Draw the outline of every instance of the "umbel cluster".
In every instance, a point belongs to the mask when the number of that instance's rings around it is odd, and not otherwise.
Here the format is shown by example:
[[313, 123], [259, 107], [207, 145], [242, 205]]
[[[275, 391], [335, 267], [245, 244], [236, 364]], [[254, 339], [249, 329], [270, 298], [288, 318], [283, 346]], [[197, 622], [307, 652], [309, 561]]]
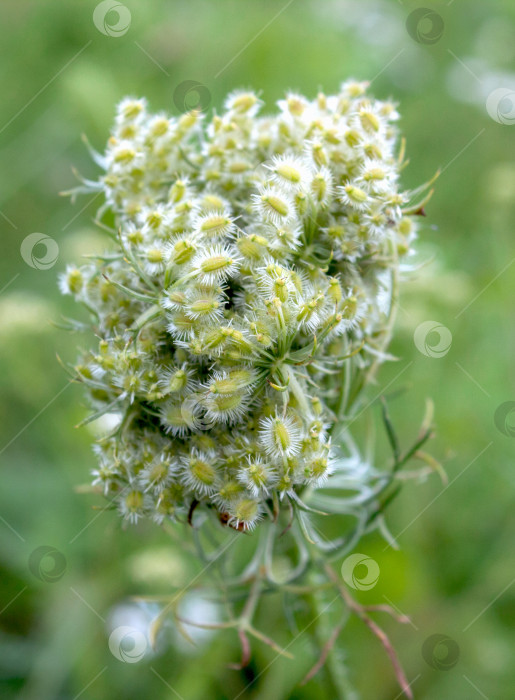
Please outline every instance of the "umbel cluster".
[[208, 119], [196, 110], [177, 117], [149, 113], [145, 100], [128, 98], [120, 103], [104, 156], [92, 153], [103, 173], [97, 182], [86, 181], [75, 191], [104, 192], [105, 203], [98, 215], [111, 240], [103, 255], [91, 256], [82, 267], [69, 266], [61, 279], [61, 288], [87, 307], [98, 343], [75, 366], [76, 377], [86, 385], [94, 412], [91, 418], [114, 413], [119, 419], [113, 431], [95, 446], [99, 464], [93, 477], [127, 520], [135, 522], [141, 517], [186, 519], [194, 507], [213, 508], [223, 522], [247, 530], [289, 501], [298, 502], [306, 488], [319, 488], [338, 468], [338, 455], [330, 433], [348, 417], [351, 385], [357, 391], [368, 368], [381, 359], [389, 324], [400, 259], [408, 256], [415, 233], [413, 220], [404, 211], [409, 194], [399, 191], [398, 179], [402, 164], [395, 124], [399, 116], [393, 104], [368, 97], [366, 83], [345, 82], [337, 95], [319, 94], [312, 102], [299, 94], [287, 94], [273, 116], [260, 116], [261, 100], [254, 92], [239, 91], [227, 96], [223, 112]]

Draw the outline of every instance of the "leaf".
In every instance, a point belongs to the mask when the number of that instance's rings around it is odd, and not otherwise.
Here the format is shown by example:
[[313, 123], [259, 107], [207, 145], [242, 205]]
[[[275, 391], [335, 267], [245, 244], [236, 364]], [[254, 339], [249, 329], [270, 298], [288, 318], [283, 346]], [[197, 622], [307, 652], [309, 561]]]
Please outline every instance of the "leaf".
[[421, 450], [417, 450], [413, 456], [424, 462], [432, 469], [439, 474], [443, 484], [446, 485], [448, 484], [448, 478], [444, 468], [438, 461], [429, 454]]
[[302, 530], [307, 541], [314, 545], [323, 552], [329, 552], [341, 548], [347, 541], [348, 537], [342, 537], [335, 540], [327, 540], [322, 536], [320, 534], [310, 520], [308, 515], [300, 511], [297, 511], [298, 519]]
[[381, 399], [382, 411], [383, 420], [390, 445], [391, 446], [395, 461], [395, 465], [399, 462], [400, 458], [400, 449], [399, 442], [389, 415], [385, 398], [382, 395]]
[[421, 433], [425, 433], [432, 428], [433, 423], [434, 411], [434, 403], [431, 398], [426, 398], [426, 409], [425, 413], [421, 427]]
[[107, 413], [121, 400], [125, 398], [125, 394], [121, 394], [120, 396], [116, 397], [114, 401], [107, 405], [108, 406], [103, 407], [86, 418], [77, 424], [75, 427], [78, 428], [82, 427], [90, 423], [99, 418]]
[[109, 278], [105, 275], [103, 275], [106, 280], [111, 284], [125, 293], [134, 298], [142, 302], [155, 304], [157, 300], [156, 297], [151, 296], [135, 291], [116, 281]]
[[53, 327], [72, 332], [85, 332], [90, 330], [89, 326], [77, 320], [62, 316], [63, 321], [62, 322], [50, 320], [50, 322]]
[[105, 156], [104, 156], [93, 148], [85, 134], [81, 135], [82, 140], [85, 144], [94, 162], [105, 171], [107, 168], [107, 162]]
[[320, 515], [325, 516], [329, 515], [329, 513], [319, 510], [314, 509], [310, 507], [303, 501], [299, 497], [293, 490], [289, 495], [290, 499], [294, 501], [299, 508], [304, 511]]

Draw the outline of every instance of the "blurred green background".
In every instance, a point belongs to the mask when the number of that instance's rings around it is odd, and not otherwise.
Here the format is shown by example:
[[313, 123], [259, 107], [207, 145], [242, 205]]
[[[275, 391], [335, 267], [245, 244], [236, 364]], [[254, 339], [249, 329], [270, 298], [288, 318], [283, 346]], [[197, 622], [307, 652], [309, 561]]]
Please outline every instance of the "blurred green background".
[[[402, 549], [387, 548], [378, 536], [367, 537], [357, 548], [377, 560], [381, 570], [379, 584], [359, 597], [364, 603], [391, 603], [412, 617], [412, 626], [381, 618], [402, 659], [417, 699], [515, 698], [514, 440], [493, 423], [498, 406], [515, 399], [513, 306], [515, 271], [515, 125], [501, 124], [486, 113], [485, 101], [494, 88], [513, 89], [515, 81], [515, 7], [512, 0], [475, 0], [427, 3], [444, 25], [426, 16], [411, 37], [405, 21], [421, 3], [397, 0], [252, 0], [125, 0], [131, 15], [116, 37], [103, 34], [93, 21], [95, 0], [1, 0], [0, 223], [3, 244], [0, 259], [0, 459], [3, 467], [0, 494], [0, 681], [3, 697], [29, 700], [139, 698], [326, 698], [323, 673], [302, 689], [296, 685], [316, 658], [308, 633], [291, 645], [296, 660], [277, 659], [270, 649], [256, 645], [253, 664], [244, 674], [226, 669], [227, 661], [238, 658], [238, 647], [231, 633], [201, 638], [194, 649], [178, 642], [137, 664], [123, 664], [110, 653], [107, 642], [110, 619], [139, 621], [149, 610], [121, 608], [131, 595], [161, 593], [189, 578], [192, 568], [162, 530], [150, 524], [124, 530], [116, 513], [91, 509], [100, 499], [76, 492], [94, 466], [89, 430], [73, 430], [86, 413], [80, 387], [70, 386], [54, 355], [72, 362], [82, 338], [54, 329], [48, 320], [75, 313], [72, 304], [57, 292], [56, 277], [67, 263], [102, 246], [102, 238], [91, 222], [98, 203], [82, 198], [73, 206], [57, 193], [74, 185], [72, 166], [88, 177], [97, 174], [80, 137], [83, 132], [102, 151], [118, 100], [126, 94], [147, 96], [153, 109], [177, 112], [173, 90], [185, 80], [197, 80], [208, 88], [214, 109], [235, 86], [259, 89], [270, 110], [288, 88], [314, 96], [319, 88], [330, 94], [347, 76], [372, 80], [372, 93], [399, 101], [410, 162], [403, 179], [406, 186], [418, 185], [443, 168], [420, 233], [419, 258], [428, 262], [415, 280], [405, 283], [392, 351], [402, 360], [383, 367], [370, 398], [392, 382], [388, 390], [407, 389], [391, 405], [392, 416], [404, 439], [416, 432], [427, 395], [435, 400], [437, 436], [429, 448], [450, 476], [446, 489], [435, 475], [422, 485], [408, 484], [387, 519]], [[364, 700], [394, 700], [399, 694], [387, 657], [365, 627], [353, 620], [342, 633], [352, 680]], [[19, 253], [23, 239], [36, 231], [52, 237], [60, 247], [57, 263], [44, 271], [27, 265]], [[413, 332], [428, 319], [444, 325], [452, 334], [452, 346], [442, 358], [428, 357], [414, 347]], [[460, 647], [459, 660], [444, 671], [433, 668], [422, 658], [421, 645], [434, 634], [448, 635]], [[55, 559], [56, 582], [29, 563], [30, 554], [42, 546], [55, 547], [66, 559], [66, 572]], [[260, 609], [261, 625], [285, 645], [292, 637], [272, 601]], [[106, 15], [107, 29], [125, 15]], [[509, 95], [499, 109], [510, 112]], [[378, 463], [386, 454], [380, 441]], [[445, 647], [438, 650], [445, 666]]]

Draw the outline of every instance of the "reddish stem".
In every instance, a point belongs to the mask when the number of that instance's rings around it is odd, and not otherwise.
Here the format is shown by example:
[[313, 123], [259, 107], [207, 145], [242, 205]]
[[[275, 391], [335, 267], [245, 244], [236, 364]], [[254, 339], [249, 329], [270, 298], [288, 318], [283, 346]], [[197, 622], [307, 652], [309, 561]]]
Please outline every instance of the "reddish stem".
[[404, 694], [411, 700], [413, 699], [413, 694], [396, 653], [387, 635], [366, 613], [364, 608], [355, 601], [345, 588], [330, 565], [326, 563], [325, 569], [330, 579], [334, 582], [348, 607], [359, 617], [379, 640], [389, 657], [399, 684]]
[[238, 630], [238, 635], [240, 640], [242, 651], [242, 656], [240, 664], [229, 664], [229, 668], [236, 670], [240, 670], [246, 667], [250, 663], [251, 657], [251, 649], [249, 640], [246, 634], [244, 629], [240, 628]]
[[335, 644], [338, 637], [343, 627], [343, 622], [340, 622], [334, 629], [329, 639], [324, 645], [319, 659], [306, 675], [300, 683], [301, 686], [307, 684], [318, 672], [325, 664], [330, 653]]

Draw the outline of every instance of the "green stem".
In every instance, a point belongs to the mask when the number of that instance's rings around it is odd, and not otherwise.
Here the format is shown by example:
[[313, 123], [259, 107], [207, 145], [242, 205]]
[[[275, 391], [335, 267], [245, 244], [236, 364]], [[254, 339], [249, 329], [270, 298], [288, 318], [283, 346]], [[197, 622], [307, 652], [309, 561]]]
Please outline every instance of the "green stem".
[[139, 332], [145, 325], [156, 318], [160, 315], [162, 310], [159, 304], [154, 304], [145, 311], [136, 319], [131, 327], [131, 330]]
[[[327, 697], [333, 700], [359, 700], [358, 696], [350, 683], [346, 666], [341, 652], [336, 645], [329, 651], [324, 667], [327, 689]], [[334, 618], [329, 608], [333, 590], [326, 596], [323, 591], [318, 590], [307, 596], [312, 613], [314, 636], [320, 654], [330, 638], [334, 628]], [[343, 614], [348, 615], [348, 611]]]
[[242, 623], [248, 626], [251, 624], [254, 613], [259, 600], [262, 583], [261, 575], [258, 573], [253, 581], [249, 595], [246, 602], [240, 619]]

